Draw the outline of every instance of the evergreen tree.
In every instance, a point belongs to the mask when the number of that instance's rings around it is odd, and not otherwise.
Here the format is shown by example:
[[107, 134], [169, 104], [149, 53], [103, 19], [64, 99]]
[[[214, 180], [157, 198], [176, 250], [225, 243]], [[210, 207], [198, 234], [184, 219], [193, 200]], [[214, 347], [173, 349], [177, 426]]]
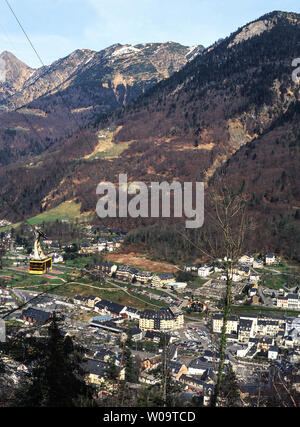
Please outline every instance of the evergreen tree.
[[220, 389], [220, 396], [222, 403], [223, 401], [223, 406], [227, 407], [231, 407], [240, 406], [240, 397], [239, 388], [237, 382], [236, 376], [233, 370], [231, 365], [230, 364], [226, 367], [226, 371], [221, 384]]
[[118, 374], [119, 372], [117, 365], [116, 367], [116, 356], [113, 356], [109, 358], [108, 363], [107, 374], [107, 378], [111, 381], [116, 382], [118, 378]]
[[136, 383], [138, 382], [139, 373], [139, 369], [135, 366], [131, 350], [130, 350], [133, 346], [133, 344], [132, 337], [129, 335], [126, 342], [125, 355], [125, 370], [126, 368], [125, 378], [127, 382]]
[[65, 407], [88, 406], [93, 406], [93, 388], [85, 384], [83, 377], [83, 371], [81, 367], [82, 359], [82, 355], [80, 351], [74, 348], [72, 340], [68, 336], [65, 340], [61, 335], [55, 316], [48, 329], [49, 336], [45, 351], [44, 357], [37, 360], [36, 365], [29, 377], [24, 381], [16, 392], [15, 401], [15, 406], [38, 407]]

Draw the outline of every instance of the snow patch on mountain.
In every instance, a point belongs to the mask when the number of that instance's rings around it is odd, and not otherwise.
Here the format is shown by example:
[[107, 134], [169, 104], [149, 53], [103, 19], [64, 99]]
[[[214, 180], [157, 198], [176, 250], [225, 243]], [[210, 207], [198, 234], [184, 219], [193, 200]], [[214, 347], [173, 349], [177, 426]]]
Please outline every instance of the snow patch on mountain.
[[131, 54], [137, 53], [141, 50], [132, 46], [124, 46], [119, 49], [118, 49], [112, 53], [112, 56], [115, 57]]

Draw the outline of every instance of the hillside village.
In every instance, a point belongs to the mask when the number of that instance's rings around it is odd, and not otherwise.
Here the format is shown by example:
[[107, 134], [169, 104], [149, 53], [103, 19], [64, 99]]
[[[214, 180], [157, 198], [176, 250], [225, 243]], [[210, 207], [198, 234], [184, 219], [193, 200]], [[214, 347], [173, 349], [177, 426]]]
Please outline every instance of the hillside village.
[[[122, 335], [130, 337], [131, 351], [137, 367], [138, 374], [130, 386], [134, 389], [157, 387], [161, 380], [157, 374], [165, 359], [173, 381], [180, 387], [182, 399], [188, 401], [196, 397], [204, 406], [208, 406], [215, 386], [219, 359], [219, 341], [223, 324], [222, 304], [226, 289], [226, 259], [217, 259], [210, 263], [181, 265], [174, 273], [143, 270], [130, 265], [120, 264], [105, 260], [110, 253], [116, 253], [123, 248], [126, 233], [115, 229], [94, 229], [89, 224], [75, 254], [78, 264], [69, 265], [72, 245], [63, 246], [54, 240], [45, 240], [44, 244], [53, 260], [53, 270], [44, 277], [43, 282], [28, 283], [28, 256], [23, 245], [19, 245], [13, 232], [7, 231], [1, 233], [2, 263], [0, 297], [0, 310], [7, 324], [7, 340], [27, 333], [41, 338], [54, 313], [59, 319], [62, 333], [69, 335], [85, 349], [85, 377], [87, 383], [96, 385], [99, 400], [107, 398], [113, 386], [107, 376], [113, 359], [121, 379], [125, 379], [126, 371], [122, 364]], [[231, 365], [236, 375], [245, 405], [251, 406], [257, 395], [259, 386], [268, 389], [271, 376], [275, 373], [283, 379], [293, 377], [293, 387], [297, 393], [300, 389], [299, 376], [300, 348], [300, 290], [299, 273], [291, 273], [284, 261], [273, 253], [257, 256], [246, 254], [241, 256], [231, 276], [232, 285], [233, 312], [229, 317], [226, 330], [227, 343], [225, 363]], [[32, 368], [26, 362], [19, 364], [6, 354], [4, 345], [2, 352], [7, 369], [6, 384], [16, 384]], [[89, 257], [100, 254], [101, 258], [88, 263]], [[167, 334], [169, 347], [164, 347], [163, 338]], [[270, 278], [274, 279], [274, 289], [270, 284]], [[72, 286], [81, 291], [70, 292]], [[290, 276], [293, 280], [281, 280]]]
[[[134, 7], [116, 8], [108, 2], [61, 2], [36, 2], [34, 9], [4, 1], [3, 20], [9, 23], [8, 35], [0, 34], [0, 221], [0, 407], [48, 407], [147, 408], [147, 414], [163, 415], [158, 421], [168, 421], [163, 411], [148, 411], [148, 407], [167, 409], [170, 415], [182, 413], [169, 409], [213, 407], [300, 407], [300, 85], [300, 13], [294, 0], [294, 13], [277, 10], [269, 11], [272, 1], [259, 6], [257, 2], [190, 2], [138, 2]], [[185, 39], [188, 46], [172, 41], [156, 40], [168, 37]], [[112, 412], [109, 421], [124, 422]], [[191, 410], [200, 417], [195, 422], [202, 422], [202, 411]], [[126, 39], [139, 44], [119, 44]], [[15, 40], [19, 46], [5, 46]]]

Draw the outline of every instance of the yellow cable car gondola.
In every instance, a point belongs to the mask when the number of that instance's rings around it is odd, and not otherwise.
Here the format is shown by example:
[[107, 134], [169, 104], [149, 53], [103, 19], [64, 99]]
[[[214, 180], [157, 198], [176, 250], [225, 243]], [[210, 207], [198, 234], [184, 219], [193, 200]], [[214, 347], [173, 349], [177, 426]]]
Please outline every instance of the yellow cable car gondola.
[[29, 274], [42, 275], [52, 270], [52, 258], [50, 257], [45, 256], [45, 255], [41, 247], [41, 237], [45, 237], [43, 233], [36, 229], [34, 232], [35, 234], [34, 250], [30, 260], [29, 270]]

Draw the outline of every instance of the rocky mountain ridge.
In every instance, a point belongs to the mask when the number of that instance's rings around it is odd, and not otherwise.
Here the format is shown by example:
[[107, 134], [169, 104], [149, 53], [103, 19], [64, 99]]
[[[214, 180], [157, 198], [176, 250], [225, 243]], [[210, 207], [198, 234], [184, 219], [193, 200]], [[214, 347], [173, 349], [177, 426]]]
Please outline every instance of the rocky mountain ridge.
[[[52, 95], [60, 91], [66, 90], [69, 86], [78, 84], [80, 80], [87, 78], [87, 82], [94, 79], [103, 85], [118, 86], [118, 76], [121, 84], [122, 80], [120, 76], [124, 75], [123, 81], [129, 84], [135, 82], [136, 74], [142, 80], [150, 77], [157, 82], [164, 78], [168, 78], [173, 72], [178, 70], [203, 50], [202, 46], [187, 47], [169, 41], [168, 43], [146, 43], [138, 46], [116, 44], [98, 52], [87, 49], [79, 49], [49, 65], [34, 70], [20, 61], [10, 52], [3, 52], [0, 57], [5, 63], [7, 79], [0, 86], [2, 97], [0, 107], [1, 111], [12, 111], [24, 106], [44, 95]], [[142, 77], [145, 71], [146, 76]]]
[[[119, 173], [127, 173], [128, 181], [157, 182], [177, 180], [181, 182], [204, 181], [208, 190], [225, 177], [235, 186], [245, 190], [253, 217], [257, 218], [257, 232], [252, 234], [256, 249], [263, 244], [271, 249], [275, 244], [288, 249], [286, 226], [293, 224], [294, 231], [298, 220], [295, 215], [300, 205], [298, 186], [300, 157], [298, 124], [299, 118], [300, 85], [292, 79], [292, 60], [300, 56], [300, 15], [292, 13], [274, 12], [260, 18], [206, 49], [169, 77], [148, 88], [146, 84], [137, 96], [132, 98], [132, 87], [119, 84], [120, 77], [105, 82], [119, 107], [106, 114], [97, 107], [98, 120], [93, 125], [74, 133], [53, 146], [53, 152], [45, 151], [21, 166], [12, 165], [0, 172], [0, 181], [4, 194], [9, 194], [12, 207], [22, 205], [24, 215], [30, 216], [57, 206], [67, 200], [80, 203], [82, 213], [93, 213], [97, 202], [96, 187], [100, 181], [118, 182]], [[150, 59], [146, 63], [137, 61], [137, 69], [127, 62], [131, 55], [141, 55], [136, 51], [141, 45], [133, 47], [115, 46], [108, 54], [112, 63], [123, 63], [122, 78], [127, 78], [129, 71], [149, 77]], [[65, 99], [71, 99], [73, 93], [80, 93], [80, 74], [64, 92]], [[91, 100], [96, 83], [93, 67], [85, 74], [91, 93], [82, 103]], [[159, 69], [161, 57], [155, 46], [149, 46], [149, 57], [156, 65], [156, 73], [163, 74]], [[51, 96], [43, 97], [30, 105], [42, 109], [43, 101], [51, 111]], [[133, 221], [123, 226], [127, 228], [136, 228], [137, 224]], [[3, 215], [8, 215], [9, 209], [3, 208]], [[165, 70], [170, 63], [164, 62]], [[88, 63], [93, 63], [95, 56]]]

